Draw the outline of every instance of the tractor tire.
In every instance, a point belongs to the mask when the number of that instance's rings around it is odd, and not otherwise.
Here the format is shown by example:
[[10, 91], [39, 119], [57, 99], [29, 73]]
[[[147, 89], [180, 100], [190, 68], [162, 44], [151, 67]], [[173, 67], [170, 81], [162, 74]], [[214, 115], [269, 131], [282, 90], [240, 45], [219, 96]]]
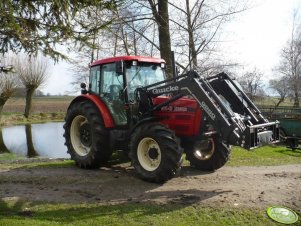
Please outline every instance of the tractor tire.
[[225, 165], [228, 160], [230, 156], [231, 148], [214, 138], [209, 138], [206, 140], [195, 140], [189, 144], [185, 145], [184, 147], [186, 154], [186, 158], [190, 163], [191, 166], [199, 170], [206, 171], [213, 171], [220, 168]]
[[110, 158], [112, 154], [112, 150], [110, 149], [108, 131], [105, 129], [102, 117], [99, 111], [94, 104], [86, 101], [78, 102], [71, 105], [68, 110], [65, 118], [65, 122], [64, 127], [65, 131], [64, 135], [65, 139], [65, 144], [71, 157], [79, 167], [86, 169], [94, 169], [99, 167], [107, 162]]
[[154, 122], [145, 123], [136, 128], [134, 132], [131, 137], [131, 140], [129, 146], [130, 151], [129, 154], [132, 164], [141, 178], [146, 181], [158, 183], [162, 183], [170, 179], [180, 170], [182, 159], [183, 150], [180, 146], [179, 139], [175, 136], [174, 132], [169, 129], [160, 123]]

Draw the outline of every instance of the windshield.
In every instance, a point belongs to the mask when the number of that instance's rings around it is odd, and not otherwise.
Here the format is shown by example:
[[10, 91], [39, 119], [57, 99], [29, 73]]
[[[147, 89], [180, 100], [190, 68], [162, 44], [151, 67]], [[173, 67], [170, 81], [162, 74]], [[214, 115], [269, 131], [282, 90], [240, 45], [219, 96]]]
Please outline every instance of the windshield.
[[129, 95], [129, 97], [132, 101], [134, 95], [134, 91], [139, 87], [143, 87], [149, 85], [165, 80], [164, 70], [161, 68], [160, 64], [155, 65], [151, 63], [138, 63], [138, 65], [132, 65], [132, 61], [131, 64], [126, 66], [127, 87]]

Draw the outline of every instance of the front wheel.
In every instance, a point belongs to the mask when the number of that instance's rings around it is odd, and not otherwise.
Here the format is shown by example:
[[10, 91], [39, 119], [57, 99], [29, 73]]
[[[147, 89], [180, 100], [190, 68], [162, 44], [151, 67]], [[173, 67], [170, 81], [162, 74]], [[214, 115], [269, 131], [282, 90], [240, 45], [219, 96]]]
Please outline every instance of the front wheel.
[[172, 178], [180, 168], [182, 161], [182, 149], [180, 146], [178, 138], [175, 136], [174, 132], [170, 130], [160, 123], [146, 123], [139, 126], [134, 132], [131, 137], [130, 146], [129, 144], [130, 149], [129, 156], [135, 169], [142, 179], [152, 182], [160, 183]]
[[208, 138], [204, 140], [195, 140], [184, 147], [186, 153], [186, 157], [188, 161], [189, 161], [191, 166], [203, 171], [212, 171], [220, 168], [225, 165], [229, 158], [231, 150], [230, 147], [214, 138]]
[[84, 168], [97, 168], [108, 161], [110, 159], [112, 152], [109, 145], [109, 138], [108, 133], [104, 126], [103, 120], [96, 106], [89, 102], [84, 101], [82, 102], [77, 102], [72, 104], [69, 108], [66, 115], [64, 128], [65, 130], [64, 136], [66, 141], [65, 144], [67, 146], [68, 152], [79, 167]]

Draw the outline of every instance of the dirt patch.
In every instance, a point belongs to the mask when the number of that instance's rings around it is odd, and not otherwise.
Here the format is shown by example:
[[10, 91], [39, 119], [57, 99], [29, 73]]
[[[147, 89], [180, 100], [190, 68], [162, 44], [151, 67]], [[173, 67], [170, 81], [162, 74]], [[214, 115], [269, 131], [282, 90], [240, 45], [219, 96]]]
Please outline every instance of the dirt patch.
[[269, 205], [285, 205], [295, 209], [300, 210], [301, 206], [301, 195], [300, 191], [301, 183], [301, 165], [295, 165], [260, 167], [225, 167], [215, 172], [200, 172], [189, 167], [184, 167], [180, 175], [163, 184], [156, 184], [145, 182], [139, 179], [132, 167], [128, 164], [122, 164], [124, 165], [107, 168], [102, 168], [98, 170], [84, 170], [76, 167], [60, 168], [34, 168], [26, 169], [18, 168], [0, 171], [0, 195], [1, 199], [12, 199], [19, 198], [31, 201], [41, 201], [67, 203], [105, 203], [103, 204], [128, 203], [153, 202], [161, 204], [167, 203], [188, 204], [199, 203], [207, 205], [224, 205], [265, 207]]

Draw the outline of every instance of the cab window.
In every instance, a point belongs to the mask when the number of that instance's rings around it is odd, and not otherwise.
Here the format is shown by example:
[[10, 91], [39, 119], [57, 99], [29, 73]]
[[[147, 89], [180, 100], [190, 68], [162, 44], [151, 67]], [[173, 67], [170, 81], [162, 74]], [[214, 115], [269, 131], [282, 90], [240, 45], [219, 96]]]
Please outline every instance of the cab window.
[[139, 62], [138, 65], [133, 65], [131, 61], [130, 63], [127, 64], [126, 72], [127, 82], [127, 88], [128, 92], [129, 100], [134, 100], [134, 93], [137, 88], [142, 87], [163, 81], [165, 77], [164, 71], [159, 64], [155, 65], [150, 63], [143, 63]]
[[90, 69], [90, 90], [95, 93], [99, 93], [99, 89], [100, 73], [100, 66], [95, 66]]
[[113, 90], [117, 91], [117, 88], [119, 91], [123, 89], [123, 76], [116, 73], [116, 68], [115, 63], [110, 63], [112, 64], [108, 64], [102, 65], [101, 74], [101, 87], [100, 92], [112, 95], [113, 94], [112, 92]]

